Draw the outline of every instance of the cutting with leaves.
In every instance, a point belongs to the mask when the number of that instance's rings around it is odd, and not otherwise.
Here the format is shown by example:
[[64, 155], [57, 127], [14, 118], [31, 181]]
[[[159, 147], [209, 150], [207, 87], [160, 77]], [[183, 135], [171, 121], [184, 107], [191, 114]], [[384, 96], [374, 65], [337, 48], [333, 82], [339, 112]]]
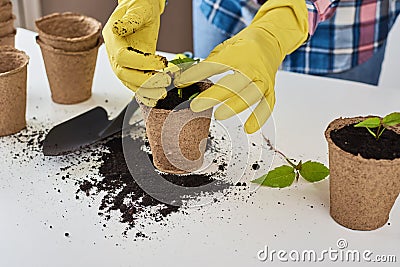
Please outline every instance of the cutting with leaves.
[[287, 187], [292, 185], [295, 180], [298, 181], [299, 177], [303, 177], [307, 181], [312, 183], [320, 181], [326, 178], [329, 174], [329, 169], [321, 163], [313, 161], [307, 161], [303, 163], [301, 160], [297, 163], [297, 161], [289, 158], [284, 154], [273, 146], [269, 139], [264, 136], [264, 140], [265, 140], [269, 148], [277, 153], [284, 158], [284, 160], [290, 165], [283, 165], [276, 168], [270, 171], [266, 174], [251, 182], [265, 186], [279, 188]]

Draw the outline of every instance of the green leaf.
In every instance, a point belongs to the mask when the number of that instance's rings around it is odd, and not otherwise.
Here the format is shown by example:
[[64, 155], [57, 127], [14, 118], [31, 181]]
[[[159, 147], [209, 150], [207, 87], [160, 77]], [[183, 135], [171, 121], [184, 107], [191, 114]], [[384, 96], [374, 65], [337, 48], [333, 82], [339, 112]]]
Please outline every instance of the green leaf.
[[259, 178], [252, 181], [254, 183], [256, 183], [265, 186], [282, 188], [290, 186], [293, 182], [295, 178], [295, 173], [294, 168], [286, 165], [285, 165], [278, 167]]
[[398, 112], [394, 112], [384, 117], [382, 121], [384, 125], [389, 126], [394, 126], [398, 124], [400, 124], [400, 113]]
[[329, 169], [321, 163], [317, 162], [307, 161], [308, 162], [303, 163], [300, 172], [301, 176], [306, 180], [310, 182], [316, 182], [322, 180], [328, 176], [329, 174]]
[[372, 117], [374, 118], [368, 118], [362, 121], [355, 125], [353, 126], [356, 127], [361, 127], [374, 128], [379, 127], [380, 123], [380, 118], [376, 117]]
[[169, 62], [177, 66], [183, 71], [188, 69], [194, 64], [200, 61], [199, 59], [194, 59], [186, 57], [184, 58], [179, 58], [171, 60]]
[[171, 60], [169, 62], [175, 65], [177, 65], [185, 63], [190, 63], [190, 62], [194, 63], [199, 61], [197, 58], [196, 60], [188, 57], [183, 57], [185, 58], [179, 58]]

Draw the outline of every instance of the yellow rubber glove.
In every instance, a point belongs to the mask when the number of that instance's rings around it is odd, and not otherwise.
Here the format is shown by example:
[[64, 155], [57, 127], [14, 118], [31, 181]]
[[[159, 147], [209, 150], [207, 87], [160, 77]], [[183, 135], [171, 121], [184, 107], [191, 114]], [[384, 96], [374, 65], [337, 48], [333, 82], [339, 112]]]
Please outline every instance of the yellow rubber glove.
[[189, 69], [176, 78], [175, 85], [183, 87], [195, 82], [231, 70], [235, 72], [225, 76], [214, 85], [197, 96], [191, 103], [191, 109], [196, 112], [205, 110], [223, 102], [215, 112], [215, 119], [224, 120], [247, 109], [254, 104], [258, 103], [244, 126], [246, 133], [254, 133], [264, 124], [269, 117], [275, 104], [274, 86], [276, 73], [285, 56], [292, 52], [305, 42], [308, 36], [308, 15], [304, 0], [269, 0], [262, 6], [249, 26], [230, 39], [217, 46], [205, 60]]
[[[118, 5], [110, 17], [103, 30], [103, 36], [110, 63], [114, 72], [124, 85], [136, 92], [139, 98], [162, 98], [166, 93], [165, 89], [171, 82], [170, 76], [165, 73], [155, 71], [165, 68], [168, 63], [166, 58], [156, 55], [155, 54], [160, 22], [160, 16], [163, 12], [165, 7], [165, 0], [119, 0]], [[149, 79], [156, 74], [156, 78]], [[140, 92], [137, 92], [140, 87]]]
[[[163, 75], [166, 73], [170, 73], [174, 76], [174, 73], [180, 72], [184, 64], [175, 65], [175, 64], [171, 62], [172, 61], [168, 62], [168, 66], [161, 72], [154, 75], [142, 85], [142, 86], [136, 93], [137, 96], [142, 103], [150, 107], [155, 107], [159, 99], [165, 98], [167, 94], [167, 92], [166, 88], [160, 88], [149, 90], [146, 88], [147, 84], [152, 84], [154, 79], [156, 82], [160, 79], [159, 75]], [[176, 59], [183, 59], [187, 58], [187, 56], [183, 54], [178, 54], [173, 58]], [[143, 90], [145, 94], [142, 95]]]

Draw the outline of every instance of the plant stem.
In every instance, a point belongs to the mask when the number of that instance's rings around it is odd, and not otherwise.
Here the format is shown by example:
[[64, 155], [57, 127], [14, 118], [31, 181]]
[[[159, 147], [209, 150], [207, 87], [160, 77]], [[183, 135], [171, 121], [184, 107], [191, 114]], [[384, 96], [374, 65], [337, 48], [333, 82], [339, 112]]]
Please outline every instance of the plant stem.
[[377, 137], [377, 141], [378, 140], [386, 128], [384, 126], [378, 135]]
[[375, 138], [377, 139], [375, 140], [378, 140], [380, 135], [379, 132], [380, 134], [381, 124], [382, 123], [380, 123], [377, 130]]
[[376, 138], [374, 139], [377, 139], [377, 135], [368, 127], [365, 128]]
[[263, 134], [262, 135], [267, 144], [270, 149], [271, 150], [272, 150], [282, 156], [292, 167], [296, 169], [297, 165], [290, 160], [285, 154], [274, 147], [269, 139]]

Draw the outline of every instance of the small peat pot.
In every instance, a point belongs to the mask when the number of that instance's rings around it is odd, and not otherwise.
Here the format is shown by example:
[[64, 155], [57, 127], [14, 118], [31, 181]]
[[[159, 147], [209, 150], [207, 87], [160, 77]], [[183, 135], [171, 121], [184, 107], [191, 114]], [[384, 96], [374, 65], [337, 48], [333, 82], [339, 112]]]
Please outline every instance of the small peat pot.
[[16, 31], [15, 29], [13, 33], [12, 31], [12, 33], [5, 36], [0, 36], [0, 46], [10, 46], [14, 47], [15, 45], [15, 39]]
[[341, 225], [354, 230], [373, 230], [383, 226], [388, 221], [390, 211], [400, 192], [400, 127], [394, 127], [385, 130], [377, 141], [365, 128], [354, 127], [354, 125], [366, 118], [360, 117], [355, 118], [340, 118], [331, 122], [324, 133], [328, 143], [330, 176], [330, 213], [332, 218]]
[[73, 52], [86, 51], [95, 48], [98, 44], [101, 32], [101, 23], [93, 18], [79, 14], [68, 12], [64, 13], [54, 13], [38, 19], [35, 23], [38, 30], [40, 40], [45, 44], [54, 48], [66, 51]]
[[15, 16], [12, 15], [10, 19], [6, 20], [7, 21], [0, 22], [0, 38], [11, 34], [15, 32], [16, 30], [14, 26], [14, 24]]
[[12, 19], [12, 3], [10, 2], [5, 2], [5, 3], [0, 5], [0, 22], [9, 21], [7, 20]]
[[16, 133], [25, 128], [26, 124], [25, 114], [26, 112], [26, 101], [27, 95], [26, 91], [27, 81], [27, 66], [30, 58], [23, 52], [9, 46], [2, 46], [0, 49], [0, 125], [0, 136], [4, 136]]
[[92, 86], [98, 51], [98, 49], [101, 44], [101, 39], [99, 39], [97, 45], [90, 50], [77, 52], [70, 52], [59, 49], [56, 49], [43, 43], [39, 37], [35, 39], [40, 46], [50, 87], [52, 99], [55, 102], [61, 104], [74, 104], [82, 102], [90, 98], [91, 96]]
[[212, 113], [212, 108], [198, 113], [192, 112], [189, 106], [190, 102], [189, 98], [194, 94], [201, 92], [213, 85], [210, 81], [203, 81], [182, 89], [182, 94], [180, 98], [176, 88], [169, 91], [166, 98], [158, 101], [157, 105], [153, 108], [146, 106], [138, 100], [145, 123], [146, 127], [146, 134], [149, 141], [153, 159], [153, 163], [156, 168], [163, 172], [175, 174], [185, 174], [200, 169], [203, 164]]

